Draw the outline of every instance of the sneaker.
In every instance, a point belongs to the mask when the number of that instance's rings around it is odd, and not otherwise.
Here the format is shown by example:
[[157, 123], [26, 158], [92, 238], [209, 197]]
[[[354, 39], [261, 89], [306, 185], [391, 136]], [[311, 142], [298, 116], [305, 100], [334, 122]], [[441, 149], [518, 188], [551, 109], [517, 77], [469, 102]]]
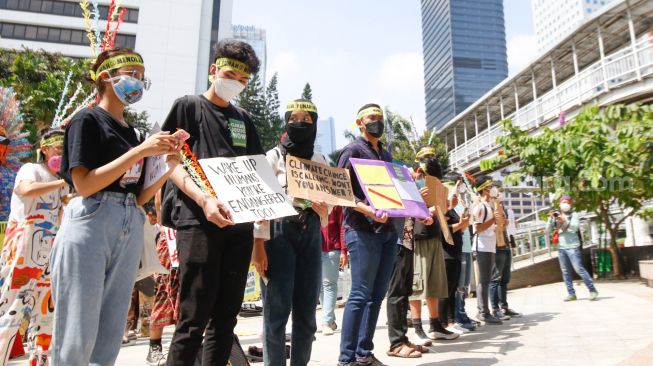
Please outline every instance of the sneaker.
[[464, 334], [465, 333], [476, 330], [476, 328], [475, 324], [470, 321], [466, 321], [468, 322], [458, 323], [457, 323], [454, 325], [456, 328], [462, 330]]
[[388, 366], [379, 360], [372, 354], [364, 359], [360, 359], [355, 362], [355, 366]]
[[129, 338], [127, 336], [123, 336], [122, 341], [122, 345], [128, 345], [130, 342]]
[[508, 308], [501, 309], [504, 314], [509, 316], [513, 318], [517, 318], [522, 317], [522, 314], [517, 312], [512, 309]]
[[460, 329], [454, 324], [446, 328], [445, 329], [453, 333], [459, 334], [460, 335], [466, 332]]
[[493, 316], [498, 319], [502, 321], [506, 321], [511, 319], [511, 317], [505, 314], [500, 310], [494, 310], [493, 312]]
[[572, 301], [576, 301], [577, 299], [576, 295], [575, 294], [571, 294], [567, 296], [563, 301], [567, 302]]
[[327, 335], [333, 335], [333, 329], [330, 324], [323, 324], [322, 327], [322, 334]]
[[426, 343], [430, 343], [432, 341], [431, 340], [424, 331], [422, 327], [421, 326], [416, 328], [415, 329], [415, 335], [411, 340], [411, 342], [418, 345], [422, 345], [426, 346], [425, 342]]
[[479, 313], [477, 317], [479, 321], [483, 322], [487, 324], [500, 325], [504, 323], [499, 319], [490, 314], [481, 314]]
[[159, 345], [151, 345], [149, 348], [148, 354], [146, 358], [146, 364], [149, 366], [161, 366], [165, 365], [166, 361], [166, 355], [162, 351], [162, 347]]
[[446, 329], [441, 325], [439, 321], [431, 324], [431, 329], [429, 330], [428, 337], [433, 340], [452, 340], [458, 338], [460, 334], [452, 332]]

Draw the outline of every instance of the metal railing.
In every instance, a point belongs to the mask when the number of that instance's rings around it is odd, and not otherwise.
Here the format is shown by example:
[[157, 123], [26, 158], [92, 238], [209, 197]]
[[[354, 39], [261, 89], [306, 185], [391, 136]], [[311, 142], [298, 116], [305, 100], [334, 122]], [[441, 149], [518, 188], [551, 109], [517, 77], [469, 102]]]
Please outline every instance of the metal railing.
[[[637, 80], [638, 78], [653, 74], [653, 44], [650, 39], [643, 39], [633, 46], [629, 44], [624, 48], [609, 55], [586, 68], [528, 104], [506, 118], [511, 119], [516, 126], [526, 130], [537, 128], [544, 122], [558, 117], [561, 111], [565, 111], [576, 105], [581, 105], [591, 99], [612, 89]], [[502, 132], [500, 125], [494, 124], [490, 129], [486, 129], [449, 152], [449, 159], [452, 166], [458, 167], [498, 147], [496, 139]]]

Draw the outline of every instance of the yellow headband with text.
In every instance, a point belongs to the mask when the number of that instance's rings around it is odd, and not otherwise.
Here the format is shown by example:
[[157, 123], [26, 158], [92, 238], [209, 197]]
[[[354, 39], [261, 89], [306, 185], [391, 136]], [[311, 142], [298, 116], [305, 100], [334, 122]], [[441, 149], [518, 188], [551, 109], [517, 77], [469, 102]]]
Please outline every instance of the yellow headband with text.
[[247, 77], [251, 76], [248, 65], [240, 61], [234, 59], [228, 58], [218, 58], [215, 63], [217, 68], [224, 68], [239, 72], [246, 75]]
[[435, 149], [432, 147], [424, 147], [417, 152], [415, 160], [418, 161], [422, 159], [424, 157], [428, 155], [435, 155], [436, 153]]
[[359, 112], [357, 118], [361, 120], [366, 117], [372, 115], [378, 115], [383, 116], [383, 112], [380, 108], [376, 107], [369, 107]]
[[40, 145], [42, 147], [59, 145], [63, 145], [64, 141], [64, 136], [62, 135], [56, 135], [45, 139], [41, 140]]
[[479, 193], [484, 189], [492, 185], [493, 183], [494, 182], [490, 179], [489, 179], [474, 190]]
[[104, 71], [118, 69], [122, 67], [129, 66], [144, 66], [143, 60], [141, 56], [137, 54], [123, 54], [111, 57], [102, 62], [102, 63], [95, 72], [92, 69], [90, 72], [91, 79], [95, 81], [100, 73]]
[[286, 111], [303, 111], [307, 112], [318, 113], [317, 110], [316, 105], [311, 102], [302, 102], [292, 101], [294, 102], [289, 102], [286, 107]]

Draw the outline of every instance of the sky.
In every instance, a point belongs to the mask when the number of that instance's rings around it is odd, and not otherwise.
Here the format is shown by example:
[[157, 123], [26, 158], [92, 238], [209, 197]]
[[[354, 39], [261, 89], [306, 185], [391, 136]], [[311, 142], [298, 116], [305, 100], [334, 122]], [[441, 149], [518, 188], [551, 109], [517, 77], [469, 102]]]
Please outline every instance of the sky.
[[[320, 119], [331, 117], [335, 119], [336, 145], [339, 149], [348, 142], [343, 134], [345, 129], [351, 129], [359, 107], [367, 103], [376, 103], [413, 120], [418, 130], [423, 132], [425, 125], [421, 17], [421, 1], [355, 0], [306, 1], [298, 0], [236, 0], [233, 5], [232, 24], [250, 25], [267, 30], [267, 79], [278, 73], [280, 99], [283, 109], [288, 101], [299, 98], [306, 83], [311, 83], [314, 101], [318, 108]], [[533, 32], [530, 0], [504, 0], [509, 67], [511, 75], [520, 70], [536, 55], [536, 44]]]

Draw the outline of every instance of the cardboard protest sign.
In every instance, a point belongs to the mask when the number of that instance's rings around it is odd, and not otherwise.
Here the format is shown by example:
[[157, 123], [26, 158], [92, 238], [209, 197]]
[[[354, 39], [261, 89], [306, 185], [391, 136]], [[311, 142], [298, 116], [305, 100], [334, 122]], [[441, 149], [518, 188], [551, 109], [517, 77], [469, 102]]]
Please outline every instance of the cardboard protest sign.
[[446, 212], [448, 205], [448, 189], [438, 178], [431, 176], [427, 175], [425, 179], [425, 184], [428, 189], [428, 194], [424, 199], [428, 207], [438, 206], [442, 212]]
[[360, 184], [372, 209], [386, 211], [390, 217], [407, 217], [426, 218], [430, 216], [427, 207], [418, 190], [408, 168], [400, 165], [382, 161], [351, 158], [351, 162]]
[[224, 202], [230, 212], [235, 223], [252, 222], [262, 220], [269, 220], [297, 214], [284, 192], [264, 155], [254, 155], [252, 156], [242, 156], [231, 158], [220, 158], [200, 159], [199, 163], [206, 177], [222, 202]]
[[286, 166], [288, 190], [288, 194], [294, 198], [301, 198], [314, 201], [323, 201], [330, 205], [355, 207], [355, 205], [349, 172], [347, 169], [333, 167], [315, 162], [287, 155], [286, 160]]
[[447, 221], [443, 211], [441, 209], [438, 205], [435, 206], [436, 210], [436, 215], [444, 238], [447, 243], [451, 245], [454, 245], [452, 234], [449, 229], [447, 225]]

